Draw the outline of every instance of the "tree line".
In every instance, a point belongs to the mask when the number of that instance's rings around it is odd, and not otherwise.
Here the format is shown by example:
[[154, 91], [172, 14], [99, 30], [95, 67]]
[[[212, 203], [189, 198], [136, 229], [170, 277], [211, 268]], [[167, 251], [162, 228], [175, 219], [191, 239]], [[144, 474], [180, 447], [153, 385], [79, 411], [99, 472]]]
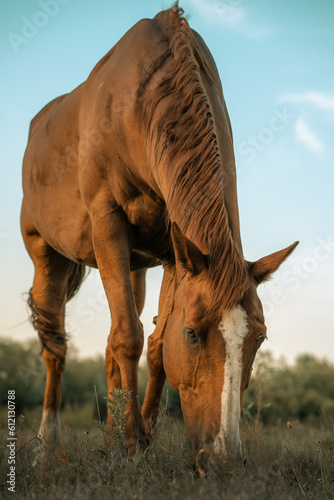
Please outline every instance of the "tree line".
[[[257, 419], [262, 421], [264, 425], [274, 426], [283, 421], [313, 421], [317, 419], [334, 420], [334, 367], [332, 363], [309, 354], [300, 355], [291, 366], [283, 360], [276, 361], [269, 352], [259, 353], [251, 379], [249, 387], [244, 395], [243, 414], [246, 419]], [[28, 408], [30, 409], [42, 404], [46, 377], [44, 362], [39, 352], [38, 341], [33, 341], [23, 344], [2, 339], [0, 343], [0, 404], [6, 407], [8, 390], [14, 389], [16, 393], [16, 411], [18, 415]], [[81, 360], [73, 349], [69, 349], [62, 385], [62, 405], [81, 406], [92, 403], [92, 415], [95, 410], [95, 394], [94, 387], [96, 387], [102, 419], [106, 417], [106, 405], [107, 387], [104, 369], [104, 357], [100, 356]], [[167, 383], [163, 393], [162, 406], [170, 414], [177, 418], [182, 418], [179, 395]], [[141, 367], [139, 373], [140, 400], [143, 400], [147, 379], [147, 367]]]

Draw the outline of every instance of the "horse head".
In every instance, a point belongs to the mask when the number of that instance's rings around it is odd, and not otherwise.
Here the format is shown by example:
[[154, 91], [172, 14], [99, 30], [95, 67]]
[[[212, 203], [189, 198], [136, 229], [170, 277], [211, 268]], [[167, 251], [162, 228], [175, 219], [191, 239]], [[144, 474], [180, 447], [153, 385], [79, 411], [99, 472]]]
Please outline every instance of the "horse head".
[[164, 338], [163, 353], [164, 366], [167, 377], [173, 387], [179, 392], [187, 435], [197, 455], [197, 464], [201, 471], [208, 460], [214, 464], [222, 460], [226, 467], [243, 461], [239, 431], [239, 422], [244, 392], [248, 385], [254, 360], [258, 349], [266, 338], [266, 329], [261, 302], [257, 294], [257, 286], [270, 277], [296, 246], [297, 242], [285, 249], [252, 263], [245, 262], [248, 275], [248, 284], [240, 301], [229, 308], [211, 307], [215, 304], [209, 270], [210, 258], [202, 253], [197, 246], [184, 236], [177, 226], [173, 223], [172, 232], [176, 262], [176, 285], [174, 305], [167, 324]]

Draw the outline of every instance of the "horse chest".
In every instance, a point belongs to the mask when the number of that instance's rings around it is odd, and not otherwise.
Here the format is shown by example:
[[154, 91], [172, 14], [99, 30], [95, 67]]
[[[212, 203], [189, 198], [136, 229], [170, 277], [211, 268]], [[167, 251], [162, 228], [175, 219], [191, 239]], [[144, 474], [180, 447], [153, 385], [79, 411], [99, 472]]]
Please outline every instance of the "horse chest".
[[123, 204], [123, 208], [129, 221], [132, 225], [134, 229], [135, 239], [135, 245], [133, 249], [158, 258], [169, 250], [170, 244], [170, 239], [166, 231], [165, 212], [165, 205], [162, 201], [153, 199], [146, 194], [141, 194]]
[[164, 204], [154, 200], [146, 194], [142, 194], [127, 201], [123, 206], [125, 212], [130, 223], [135, 226], [145, 231], [154, 231], [160, 228], [164, 223]]

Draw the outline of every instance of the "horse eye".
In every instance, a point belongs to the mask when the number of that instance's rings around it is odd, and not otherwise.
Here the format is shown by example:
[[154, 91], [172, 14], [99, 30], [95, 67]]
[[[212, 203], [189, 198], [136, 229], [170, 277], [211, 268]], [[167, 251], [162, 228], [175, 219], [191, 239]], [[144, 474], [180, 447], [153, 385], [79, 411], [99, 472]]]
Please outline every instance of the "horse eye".
[[263, 341], [266, 337], [266, 335], [261, 334], [257, 336], [256, 341], [259, 344], [263, 342]]
[[193, 329], [189, 328], [186, 328], [184, 329], [187, 337], [190, 341], [195, 343], [198, 342], [198, 336], [197, 332]]

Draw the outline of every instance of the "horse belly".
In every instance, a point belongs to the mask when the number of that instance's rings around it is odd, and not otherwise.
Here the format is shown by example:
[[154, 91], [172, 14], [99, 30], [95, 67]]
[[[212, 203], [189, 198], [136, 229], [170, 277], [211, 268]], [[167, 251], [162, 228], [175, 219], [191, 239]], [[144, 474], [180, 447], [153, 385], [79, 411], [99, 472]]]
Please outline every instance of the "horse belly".
[[47, 142], [39, 141], [37, 151], [33, 143], [28, 147], [24, 161], [23, 189], [24, 193], [23, 205], [26, 212], [37, 230], [50, 246], [69, 259], [89, 266], [96, 267], [96, 262], [93, 249], [91, 224], [89, 215], [82, 201], [75, 168], [67, 166], [61, 162], [61, 158], [54, 149], [47, 146]]
[[59, 206], [55, 207], [47, 203], [42, 203], [39, 199], [39, 207], [44, 206], [43, 210], [37, 214], [28, 192], [23, 201], [24, 207], [37, 230], [49, 245], [58, 252], [72, 261], [93, 267], [97, 267], [95, 256], [92, 243], [92, 234], [90, 218], [88, 214], [80, 203], [74, 203], [62, 209]]

